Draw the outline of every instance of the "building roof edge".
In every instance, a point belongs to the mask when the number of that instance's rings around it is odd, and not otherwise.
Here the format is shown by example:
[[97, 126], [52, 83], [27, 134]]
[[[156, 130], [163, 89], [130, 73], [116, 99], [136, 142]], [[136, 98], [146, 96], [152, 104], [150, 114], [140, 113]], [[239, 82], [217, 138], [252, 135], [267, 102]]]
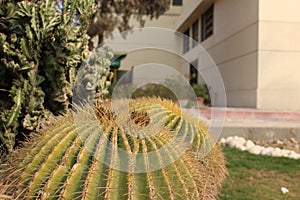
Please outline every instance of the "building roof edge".
[[187, 21], [195, 10], [202, 4], [204, 0], [191, 0], [187, 6], [185, 8], [179, 18], [178, 21], [176, 28], [177, 31], [181, 31], [179, 30], [182, 29], [183, 24]]

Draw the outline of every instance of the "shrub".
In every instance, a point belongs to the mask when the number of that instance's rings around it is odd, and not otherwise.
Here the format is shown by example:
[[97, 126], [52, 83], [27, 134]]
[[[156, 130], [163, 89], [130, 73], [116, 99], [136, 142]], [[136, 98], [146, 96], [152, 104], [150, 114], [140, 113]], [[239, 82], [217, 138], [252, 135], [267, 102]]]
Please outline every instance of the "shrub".
[[175, 100], [176, 98], [175, 94], [170, 90], [166, 87], [162, 85], [151, 83], [153, 84], [148, 84], [142, 87], [137, 89], [132, 95], [132, 98], [149, 97], [158, 97], [166, 99], [170, 99]]
[[201, 97], [204, 98], [204, 102], [207, 106], [208, 105], [211, 103], [211, 100], [208, 86], [205, 84], [193, 84], [192, 86], [197, 97]]

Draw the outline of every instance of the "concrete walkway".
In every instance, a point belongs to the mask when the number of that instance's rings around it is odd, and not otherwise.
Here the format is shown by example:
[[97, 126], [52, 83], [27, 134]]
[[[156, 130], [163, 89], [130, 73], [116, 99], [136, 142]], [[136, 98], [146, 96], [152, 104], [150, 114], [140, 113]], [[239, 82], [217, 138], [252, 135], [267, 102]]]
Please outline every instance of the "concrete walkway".
[[[243, 137], [247, 139], [259, 140], [268, 139], [277, 139], [294, 138], [300, 142], [300, 111], [287, 111], [265, 110], [250, 109], [244, 108], [228, 108], [224, 109], [215, 108], [211, 109], [207, 109], [199, 110], [199, 114], [201, 118], [210, 123], [211, 119], [221, 118], [226, 115], [225, 120], [224, 126], [220, 137], [236, 136], [235, 135]], [[194, 115], [196, 114], [197, 110], [193, 109], [186, 109], [186, 111]]]

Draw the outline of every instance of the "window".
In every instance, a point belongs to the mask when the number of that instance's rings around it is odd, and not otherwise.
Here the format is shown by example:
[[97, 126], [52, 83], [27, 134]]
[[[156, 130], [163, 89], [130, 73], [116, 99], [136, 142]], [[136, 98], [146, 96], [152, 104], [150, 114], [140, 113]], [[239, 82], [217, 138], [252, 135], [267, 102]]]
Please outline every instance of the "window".
[[182, 0], [173, 0], [172, 3], [173, 6], [181, 6], [182, 4]]
[[198, 60], [193, 61], [190, 65], [190, 83], [191, 85], [199, 83], [198, 82], [198, 69], [197, 71], [198, 65]]
[[198, 37], [199, 39], [199, 20], [197, 20], [193, 23], [192, 27], [192, 31], [193, 45], [191, 46], [195, 47], [197, 44], [199, 40]]
[[185, 52], [189, 51], [190, 45], [190, 32], [189, 34], [190, 30], [191, 29], [187, 29], [184, 33], [183, 46], [183, 53], [187, 53]]
[[202, 32], [201, 41], [203, 41], [205, 40], [213, 34], [213, 13], [214, 7], [213, 5], [211, 6], [207, 9], [202, 16]]

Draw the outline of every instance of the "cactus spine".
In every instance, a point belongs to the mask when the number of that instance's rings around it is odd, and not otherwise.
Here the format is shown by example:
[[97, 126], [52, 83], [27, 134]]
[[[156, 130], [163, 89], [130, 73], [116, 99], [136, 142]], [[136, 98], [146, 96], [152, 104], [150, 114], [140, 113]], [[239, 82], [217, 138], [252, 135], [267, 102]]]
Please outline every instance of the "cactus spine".
[[[203, 139], [207, 133], [206, 127], [197, 125], [198, 121], [185, 114], [181, 114], [180, 110], [171, 102], [158, 99], [138, 99], [131, 102], [130, 110], [132, 122], [138, 125], [147, 127], [150, 120], [160, 119], [163, 123], [163, 129], [155, 135], [140, 138], [126, 133], [122, 126], [117, 124], [112, 112], [106, 107], [102, 106], [96, 108], [98, 124], [83, 121], [75, 126], [71, 116], [59, 117], [56, 123], [45, 128], [45, 133], [34, 143], [34, 148], [26, 150], [20, 148], [20, 153], [15, 154], [19, 161], [15, 163], [14, 181], [18, 182], [17, 186], [11, 186], [4, 195], [11, 195], [15, 198], [19, 194], [23, 194], [18, 198], [29, 199], [113, 199], [119, 200], [180, 199], [215, 199], [226, 173], [223, 155], [218, 147], [214, 147], [208, 156], [202, 159], [198, 159], [197, 154], [203, 144]], [[181, 139], [189, 143], [189, 148], [175, 161], [168, 165], [164, 165], [165, 160], [171, 160], [182, 153], [180, 148], [175, 147], [166, 147], [170, 139], [177, 135], [181, 135]], [[130, 158], [119, 159], [122, 155], [113, 147], [118, 147], [130, 153]], [[145, 168], [145, 172], [136, 173], [134, 162]], [[151, 162], [150, 152], [155, 152], [157, 157], [156, 163]], [[109, 166], [125, 165], [127, 170], [118, 170]], [[160, 154], [158, 150], [163, 147], [167, 149], [165, 154]], [[153, 165], [160, 166], [157, 170], [150, 170]], [[109, 143], [115, 144], [111, 149], [107, 148]], [[103, 158], [107, 160], [109, 165], [102, 163]], [[193, 133], [196, 137], [190, 137]], [[151, 114], [152, 118], [147, 117]], [[140, 152], [142, 156], [138, 156]]]

